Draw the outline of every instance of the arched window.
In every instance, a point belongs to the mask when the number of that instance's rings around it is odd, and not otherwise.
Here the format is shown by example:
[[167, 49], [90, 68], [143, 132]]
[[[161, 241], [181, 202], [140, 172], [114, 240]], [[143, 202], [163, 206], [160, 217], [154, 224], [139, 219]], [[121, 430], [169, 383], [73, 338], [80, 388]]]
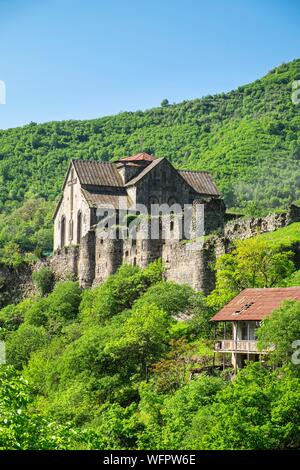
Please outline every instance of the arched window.
[[175, 198], [174, 197], [170, 197], [168, 200], [168, 205], [171, 206], [175, 204], [177, 204], [177, 202]]
[[149, 202], [150, 206], [153, 204], [159, 204], [159, 201], [157, 197], [155, 196], [150, 196], [149, 198]]
[[65, 216], [62, 216], [61, 221], [60, 227], [61, 243], [61, 247], [62, 249], [65, 245], [66, 233], [66, 221]]
[[80, 244], [81, 239], [82, 235], [82, 213], [79, 209], [77, 216], [77, 244]]

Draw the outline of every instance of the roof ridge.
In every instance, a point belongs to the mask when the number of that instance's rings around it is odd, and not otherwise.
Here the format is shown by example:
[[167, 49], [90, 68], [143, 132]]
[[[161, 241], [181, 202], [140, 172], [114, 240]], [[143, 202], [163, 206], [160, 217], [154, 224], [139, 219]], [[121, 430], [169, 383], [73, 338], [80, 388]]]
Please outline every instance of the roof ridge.
[[250, 291], [252, 290], [256, 291], [263, 290], [261, 291], [270, 290], [283, 290], [294, 289], [298, 289], [300, 288], [300, 284], [299, 286], [294, 286], [276, 287], [260, 287], [246, 288], [241, 291], [241, 293], [246, 291]]
[[210, 172], [206, 170], [178, 170], [176, 171], [182, 172], [201, 173], [209, 173], [210, 175]]
[[111, 161], [107, 162], [107, 161], [92, 160], [80, 159], [71, 159], [72, 162], [79, 162], [77, 161], [88, 163], [92, 163], [90, 162], [94, 163], [107, 164], [114, 164], [117, 162]]

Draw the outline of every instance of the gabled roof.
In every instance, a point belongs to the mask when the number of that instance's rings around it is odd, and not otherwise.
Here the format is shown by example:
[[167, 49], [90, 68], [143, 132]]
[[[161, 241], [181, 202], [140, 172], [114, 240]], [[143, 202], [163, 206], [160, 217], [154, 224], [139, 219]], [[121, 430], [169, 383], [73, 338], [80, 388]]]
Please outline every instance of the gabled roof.
[[100, 186], [113, 187], [122, 187], [123, 183], [122, 179], [114, 163], [94, 161], [90, 160], [73, 160], [72, 162], [74, 166], [79, 179], [82, 185]]
[[125, 187], [131, 186], [135, 184], [139, 181], [155, 167], [165, 159], [163, 158], [158, 158], [154, 160], [145, 168], [135, 177], [129, 181], [125, 185]]
[[276, 288], [250, 288], [244, 290], [232, 300], [215, 315], [210, 319], [213, 321], [225, 321], [262, 320], [271, 314], [273, 310], [278, 309], [284, 300], [295, 300], [300, 301], [300, 286], [298, 287]]
[[138, 155], [124, 157], [120, 160], [122, 161], [151, 161], [156, 160], [156, 157], [145, 152], [144, 152], [137, 154]]
[[[154, 168], [164, 160], [168, 162], [171, 167], [173, 165], [164, 158], [157, 158], [144, 152], [130, 157], [126, 157], [118, 162], [105, 162], [90, 160], [83, 160], [75, 159], [70, 162], [64, 181], [62, 191], [64, 190], [71, 167], [73, 164], [77, 176], [83, 189], [87, 190], [91, 194], [87, 194], [87, 199], [92, 206], [100, 204], [100, 197], [98, 189], [102, 189], [105, 195], [106, 188], [116, 188], [126, 190], [124, 189], [137, 183]], [[181, 171], [173, 168], [178, 174], [193, 190], [202, 195], [211, 196], [219, 196], [218, 191], [212, 180], [211, 176], [208, 172], [188, 171]], [[122, 161], [128, 162], [132, 165], [140, 166], [141, 170], [139, 174], [124, 185], [122, 178], [118, 170], [118, 166], [120, 166]], [[62, 196], [57, 205], [54, 215], [55, 216], [60, 206], [62, 200]]]
[[203, 171], [196, 171], [182, 170], [178, 170], [178, 172], [184, 179], [196, 192], [204, 195], [215, 196], [219, 196], [218, 190], [213, 181], [211, 176], [209, 172]]

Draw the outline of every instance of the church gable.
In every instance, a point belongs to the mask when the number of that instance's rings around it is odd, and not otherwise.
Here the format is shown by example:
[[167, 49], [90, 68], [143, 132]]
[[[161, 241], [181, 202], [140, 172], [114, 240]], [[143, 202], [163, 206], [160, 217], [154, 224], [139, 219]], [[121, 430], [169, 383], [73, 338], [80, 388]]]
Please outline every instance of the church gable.
[[195, 192], [180, 175], [167, 159], [163, 158], [156, 160], [148, 167], [136, 178], [128, 183], [127, 186], [136, 185], [136, 199], [137, 203], [146, 204], [144, 205], [171, 203], [177, 202], [182, 204], [186, 204], [190, 202], [190, 195]]
[[89, 208], [81, 193], [81, 184], [75, 167], [71, 161], [63, 186], [63, 193], [60, 201], [57, 207], [54, 217], [54, 250], [72, 244], [79, 244], [82, 236], [85, 233], [89, 230], [90, 226]]

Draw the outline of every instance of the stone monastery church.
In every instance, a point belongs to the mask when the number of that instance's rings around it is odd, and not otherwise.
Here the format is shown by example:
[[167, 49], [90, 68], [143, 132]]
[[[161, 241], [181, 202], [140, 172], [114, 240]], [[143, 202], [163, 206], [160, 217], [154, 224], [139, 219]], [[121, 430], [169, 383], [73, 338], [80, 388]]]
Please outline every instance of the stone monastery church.
[[[146, 238], [137, 228], [135, 238], [129, 237], [102, 238], [98, 232], [99, 213], [112, 208], [118, 213], [125, 210], [134, 215], [138, 205], [143, 204], [150, 212], [153, 205], [167, 204], [171, 206], [175, 204], [183, 208], [187, 205], [193, 209], [200, 204], [203, 208], [203, 233], [206, 235], [224, 226], [225, 206], [209, 172], [178, 170], [165, 158], [157, 158], [145, 152], [113, 162], [103, 162], [87, 160], [71, 160], [62, 189], [62, 194], [54, 215], [54, 262], [66, 271], [76, 276], [83, 287], [98, 285], [108, 276], [116, 271], [121, 264], [126, 263], [144, 267], [155, 259], [162, 258], [166, 269], [166, 278], [181, 283], [186, 283], [198, 290], [208, 291], [207, 280], [204, 274], [208, 263], [205, 250], [201, 247], [191, 250], [184, 234], [177, 236], [165, 237], [163, 231], [157, 239]], [[175, 230], [174, 221], [169, 220], [170, 230]]]

